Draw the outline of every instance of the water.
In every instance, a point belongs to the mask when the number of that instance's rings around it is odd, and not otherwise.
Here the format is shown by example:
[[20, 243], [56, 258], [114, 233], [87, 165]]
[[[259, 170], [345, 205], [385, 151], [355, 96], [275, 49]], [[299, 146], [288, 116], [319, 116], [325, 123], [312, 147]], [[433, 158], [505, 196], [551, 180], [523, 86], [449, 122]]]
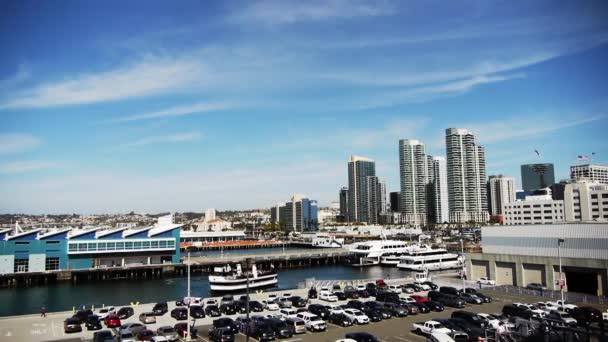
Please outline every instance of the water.
[[[147, 280], [113, 280], [73, 284], [69, 282], [52, 284], [43, 287], [15, 288], [0, 289], [0, 316], [16, 315], [38, 313], [42, 305], [45, 305], [48, 311], [65, 311], [84, 305], [98, 307], [103, 304], [116, 306], [127, 305], [132, 302], [148, 303], [164, 301], [171, 301], [185, 296], [187, 291], [187, 277], [181, 278], [170, 278]], [[313, 277], [318, 280], [342, 280], [380, 278], [394, 278], [407, 276], [409, 273], [393, 267], [385, 267], [377, 266], [358, 268], [345, 265], [332, 265], [295, 269], [283, 270], [279, 271], [279, 289], [286, 289], [295, 288], [306, 279]], [[207, 275], [192, 276], [191, 283], [193, 296], [205, 297], [209, 295], [209, 287]], [[254, 250], [242, 251], [248, 254]]]

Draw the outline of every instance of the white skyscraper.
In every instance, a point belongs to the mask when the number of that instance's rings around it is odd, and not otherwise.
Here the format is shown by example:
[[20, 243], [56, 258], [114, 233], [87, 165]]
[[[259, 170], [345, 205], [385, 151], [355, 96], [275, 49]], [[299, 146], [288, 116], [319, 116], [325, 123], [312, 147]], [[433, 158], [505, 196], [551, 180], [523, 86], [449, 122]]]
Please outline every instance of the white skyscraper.
[[372, 160], [367, 158], [356, 156], [351, 156], [348, 165], [348, 180], [349, 184], [348, 189], [348, 222], [369, 222], [368, 213], [369, 211], [368, 206], [369, 202], [368, 195], [368, 186], [367, 181], [369, 176], [375, 176], [375, 162]]
[[488, 194], [490, 201], [490, 215], [503, 215], [503, 205], [516, 201], [514, 178], [501, 175], [489, 176], [488, 187], [489, 192]]
[[480, 222], [486, 222], [489, 218], [487, 208], [485, 154], [483, 147], [476, 144], [475, 137], [472, 133], [465, 129], [455, 128], [447, 128], [446, 133], [447, 167], [450, 218], [450, 222], [463, 223], [471, 221]]
[[427, 215], [427, 198], [426, 193], [428, 181], [428, 171], [427, 158], [424, 144], [417, 140], [399, 140], [400, 177], [401, 190], [400, 202], [400, 210], [406, 223], [417, 224], [425, 224]]
[[429, 163], [430, 165], [429, 170], [430, 186], [426, 189], [430, 189], [428, 194], [429, 198], [427, 203], [430, 203], [432, 207], [428, 210], [432, 210], [429, 214], [430, 220], [436, 223], [443, 223], [449, 221], [449, 209], [448, 192], [447, 175], [446, 160], [442, 157], [431, 157]]

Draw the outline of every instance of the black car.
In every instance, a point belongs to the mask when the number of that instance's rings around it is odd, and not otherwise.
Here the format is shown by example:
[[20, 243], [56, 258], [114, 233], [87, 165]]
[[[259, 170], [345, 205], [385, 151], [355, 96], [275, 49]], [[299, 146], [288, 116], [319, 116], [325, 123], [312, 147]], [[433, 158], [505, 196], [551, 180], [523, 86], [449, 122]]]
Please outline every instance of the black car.
[[332, 295], [335, 295], [338, 299], [339, 300], [346, 300], [347, 298], [346, 294], [344, 292], [340, 291], [336, 291], [332, 293], [334, 294]]
[[251, 330], [252, 322], [253, 322], [253, 318], [248, 318], [244, 316], [240, 316], [235, 320], [235, 324], [239, 332], [246, 334]]
[[480, 328], [485, 328], [486, 326], [485, 322], [481, 317], [477, 315], [477, 313], [459, 310], [456, 310], [458, 311], [454, 311], [451, 315], [451, 318], [457, 318], [462, 319], [468, 322], [469, 324], [474, 325]]
[[569, 313], [573, 318], [577, 320], [579, 326], [587, 326], [595, 322], [602, 322], [602, 312], [595, 308], [585, 306], [583, 307], [579, 307], [572, 309]]
[[235, 310], [239, 313], [246, 313], [247, 309], [247, 302], [245, 301], [235, 301], [233, 304], [235, 308]]
[[459, 292], [456, 288], [447, 286], [443, 286], [439, 288], [439, 292], [454, 295], [458, 295], [459, 293]]
[[84, 323], [89, 316], [94, 315], [93, 311], [89, 309], [85, 310], [80, 310], [76, 312], [73, 316], [73, 318], [78, 319], [80, 324]]
[[308, 306], [308, 311], [318, 316], [319, 317], [324, 320], [328, 319], [330, 313], [329, 309], [324, 306], [320, 304], [312, 304]]
[[152, 311], [156, 316], [161, 316], [168, 312], [168, 306], [166, 302], [159, 302], [161, 303], [156, 303], [153, 308]]
[[[187, 323], [183, 322], [182, 323], [178, 323], [174, 325], [174, 328], [180, 337], [186, 337], [187, 333], [188, 326]], [[195, 327], [191, 325], [190, 328], [190, 336], [195, 339], [198, 335], [198, 331]]]
[[311, 299], [316, 299], [318, 296], [317, 289], [315, 287], [311, 287], [308, 292], [308, 298]]
[[379, 309], [367, 307], [362, 307], [361, 311], [368, 316], [371, 322], [378, 322], [382, 320], [383, 319], [383, 315], [381, 311]]
[[176, 307], [170, 312], [171, 317], [177, 320], [186, 320], [188, 315], [188, 309], [185, 307]]
[[467, 333], [471, 341], [478, 341], [480, 337], [485, 339], [485, 329], [475, 324], [470, 323], [466, 320], [461, 318], [451, 318], [450, 321], [460, 328], [463, 332]]
[[308, 303], [309, 302], [305, 299], [299, 296], [292, 296], [287, 299], [292, 302], [292, 306], [295, 307], [299, 308], [306, 307], [306, 306]]
[[378, 342], [378, 338], [371, 334], [366, 332], [356, 332], [352, 333], [345, 334], [345, 338], [354, 340], [358, 342]]
[[403, 306], [406, 308], [407, 308], [409, 316], [410, 315], [417, 315], [419, 312], [418, 306], [414, 305], [412, 304], [414, 303], [407, 303], [403, 302], [399, 304]]
[[93, 342], [112, 342], [116, 341], [116, 339], [113, 335], [111, 331], [107, 330], [100, 330], [102, 331], [95, 332], [93, 336]]
[[210, 330], [208, 334], [209, 338], [210, 341], [219, 342], [233, 342], [235, 338], [234, 337], [234, 333], [229, 329], [213, 329], [215, 330]]
[[328, 322], [344, 327], [348, 327], [353, 325], [354, 321], [343, 313], [339, 312], [334, 312], [330, 314], [328, 318]]
[[375, 297], [377, 301], [399, 303], [400, 299], [397, 293], [389, 291], [378, 291], [375, 296]]
[[409, 304], [415, 305], [418, 309], [419, 313], [428, 313], [430, 312], [430, 308], [426, 305], [423, 303], [418, 302], [414, 302]]
[[363, 302], [362, 302], [358, 300], [351, 300], [346, 303], [346, 306], [348, 306], [348, 307], [360, 310], [363, 308]]
[[228, 328], [234, 333], [238, 333], [238, 330], [236, 325], [234, 321], [230, 318], [224, 317], [225, 318], [221, 318], [213, 320], [212, 330], [213, 329]]
[[126, 319], [134, 315], [134, 309], [131, 307], [121, 307], [116, 313], [121, 320], [124, 319]]
[[249, 301], [250, 311], [255, 312], [262, 312], [264, 309], [263, 305], [260, 302], [256, 301]]
[[223, 314], [229, 315], [236, 314], [237, 311], [236, 308], [235, 304], [230, 302], [226, 302], [222, 304], [221, 304], [219, 308], [220, 312]]
[[412, 288], [416, 291], [414, 292], [420, 292], [424, 290], [423, 288], [416, 284], [412, 283], [408, 283], [404, 285], [404, 286]]
[[70, 333], [81, 332], [82, 328], [80, 320], [74, 316], [74, 317], [69, 318], [64, 321], [64, 332], [66, 333]]
[[386, 309], [390, 312], [392, 316], [397, 317], [404, 317], [408, 316], [409, 312], [409, 310], [405, 307], [399, 304], [395, 303], [384, 303], [383, 306]]
[[190, 317], [195, 318], [205, 318], [205, 313], [202, 306], [198, 305], [191, 305], [189, 308], [190, 313]]
[[98, 330], [102, 329], [102, 323], [98, 316], [94, 315], [90, 315], [92, 316], [88, 316], [85, 322], [85, 327], [86, 325], [87, 330]]
[[539, 283], [529, 283], [526, 287], [527, 289], [539, 291], [545, 291], [546, 289], [546, 287]]
[[440, 287], [434, 283], [430, 281], [426, 281], [422, 283], [428, 285], [431, 289], [432, 290], [436, 290]]
[[372, 283], [367, 283], [366, 286], [365, 290], [369, 292], [368, 293], [372, 296], [375, 296], [378, 289], [377, 288], [376, 284]]
[[502, 313], [507, 317], [514, 317], [512, 316], [518, 317], [529, 320], [533, 317], [533, 314], [531, 310], [527, 308], [511, 304], [508, 304], [503, 306]]
[[357, 294], [360, 298], [369, 298], [371, 295], [369, 291], [365, 290], [359, 290], [358, 289]]
[[429, 300], [430, 301], [423, 302], [422, 304], [426, 305], [431, 311], [440, 312], [444, 311], [445, 308], [443, 304], [437, 301], [433, 301]]
[[226, 303], [230, 303], [234, 302], [234, 296], [230, 294], [225, 294], [221, 299], [220, 304]]
[[266, 320], [266, 323], [272, 328], [275, 333], [277, 338], [291, 338], [294, 334], [294, 328], [289, 325], [284, 321], [278, 318], [271, 318]]
[[465, 291], [463, 292], [474, 295], [481, 299], [484, 303], [488, 303], [492, 302], [492, 298], [488, 296], [487, 296], [473, 288], [465, 288]]
[[221, 314], [218, 306], [216, 305], [208, 305], [204, 307], [205, 314], [211, 317], [217, 317], [221, 316]]
[[251, 335], [249, 335], [253, 337], [260, 341], [271, 341], [276, 339], [276, 334], [273, 328], [265, 321], [255, 321], [252, 328]]

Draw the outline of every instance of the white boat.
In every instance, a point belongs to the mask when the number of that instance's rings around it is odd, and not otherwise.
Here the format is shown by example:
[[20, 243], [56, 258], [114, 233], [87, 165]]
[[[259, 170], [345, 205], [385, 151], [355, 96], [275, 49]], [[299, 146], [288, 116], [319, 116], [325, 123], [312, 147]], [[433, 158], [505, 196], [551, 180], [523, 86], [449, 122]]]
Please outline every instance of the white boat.
[[355, 254], [356, 258], [359, 262], [354, 264], [353, 266], [363, 266], [376, 265], [380, 264], [382, 257], [386, 255], [400, 255], [408, 252], [412, 250], [413, 247], [418, 245], [408, 245], [406, 242], [397, 240], [383, 240], [378, 240], [355, 243], [349, 249], [349, 251]]
[[342, 238], [335, 238], [334, 236], [328, 235], [316, 235], [312, 240], [312, 247], [319, 248], [339, 248], [343, 247], [344, 243], [344, 239]]
[[399, 264], [401, 257], [408, 255], [414, 252], [420, 251], [427, 250], [431, 249], [431, 247], [427, 245], [422, 245], [414, 244], [406, 247], [407, 249], [405, 252], [384, 254], [380, 259], [380, 264], [390, 266], [395, 266]]
[[[243, 271], [240, 264], [237, 264], [234, 269], [229, 265], [222, 267], [215, 267], [213, 273], [208, 278], [211, 291], [220, 292], [239, 291], [246, 290], [247, 286], [247, 276]], [[278, 275], [274, 270], [264, 271], [258, 271], [256, 265], [253, 265], [251, 271], [249, 274], [249, 289], [256, 289], [275, 286], [278, 282]]]
[[429, 249], [411, 252], [409, 255], [402, 256], [397, 267], [401, 269], [420, 271], [428, 270], [428, 271], [452, 269], [457, 268], [461, 268], [464, 263], [464, 257], [454, 253], [450, 253], [445, 249], [434, 249]]

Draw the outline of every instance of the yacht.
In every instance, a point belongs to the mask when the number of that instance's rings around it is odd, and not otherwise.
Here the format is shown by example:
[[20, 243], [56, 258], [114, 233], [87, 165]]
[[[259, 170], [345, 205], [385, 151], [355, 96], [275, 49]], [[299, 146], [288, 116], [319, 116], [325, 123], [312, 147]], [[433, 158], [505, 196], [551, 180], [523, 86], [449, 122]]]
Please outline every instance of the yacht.
[[319, 248], [339, 248], [343, 247], [344, 243], [344, 239], [342, 238], [336, 238], [330, 235], [325, 236], [323, 235], [316, 235], [312, 240], [312, 247]]
[[380, 263], [382, 256], [386, 255], [390, 255], [409, 252], [408, 251], [412, 248], [403, 241], [393, 240], [375, 240], [373, 241], [361, 242], [353, 244], [350, 248], [349, 251], [354, 253], [360, 262], [353, 265], [358, 266], [376, 265]]
[[[243, 271], [241, 265], [238, 263], [234, 269], [229, 265], [222, 267], [215, 267], [213, 273], [208, 277], [211, 291], [218, 292], [241, 291], [247, 289], [247, 275]], [[274, 270], [262, 271], [258, 271], [256, 266], [254, 263], [249, 274], [249, 289], [256, 289], [275, 286], [278, 282], [278, 275]]]
[[406, 247], [406, 251], [402, 252], [391, 252], [383, 255], [380, 259], [380, 264], [390, 266], [395, 266], [399, 264], [401, 257], [409, 255], [414, 252], [430, 250], [432, 248], [428, 245], [423, 245], [413, 244]]
[[414, 251], [406, 255], [402, 256], [397, 266], [398, 268], [402, 269], [418, 271], [423, 271], [427, 270], [429, 271], [461, 268], [464, 263], [464, 256], [453, 253], [449, 253], [446, 249], [436, 249], [431, 248], [423, 250]]

